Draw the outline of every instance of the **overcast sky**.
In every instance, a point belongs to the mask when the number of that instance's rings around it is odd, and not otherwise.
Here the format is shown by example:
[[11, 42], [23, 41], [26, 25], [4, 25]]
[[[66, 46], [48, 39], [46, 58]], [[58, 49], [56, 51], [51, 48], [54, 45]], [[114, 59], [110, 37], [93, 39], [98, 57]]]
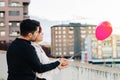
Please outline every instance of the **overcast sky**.
[[[114, 29], [115, 27], [114, 32], [118, 32], [115, 30], [117, 27], [117, 31], [120, 24], [120, 10], [119, 12], [120, 5], [119, 0], [31, 0], [31, 2], [29, 8], [29, 14], [31, 15], [40, 17], [41, 19], [56, 20], [62, 21], [67, 20], [76, 21], [80, 22], [81, 21], [89, 22], [97, 24], [103, 21], [109, 21], [112, 25]], [[120, 30], [118, 31], [119, 33], [120, 31]]]
[[30, 7], [29, 6], [30, 11], [29, 9], [30, 15], [40, 16], [39, 17], [44, 19], [44, 18], [52, 20], [62, 20], [75, 19], [79, 19], [80, 17], [84, 17], [90, 19], [99, 19], [111, 21], [111, 22], [115, 21], [117, 21], [113, 23], [117, 23], [119, 21], [120, 17], [120, 10], [119, 12], [120, 5], [118, 1], [120, 0], [31, 0]]

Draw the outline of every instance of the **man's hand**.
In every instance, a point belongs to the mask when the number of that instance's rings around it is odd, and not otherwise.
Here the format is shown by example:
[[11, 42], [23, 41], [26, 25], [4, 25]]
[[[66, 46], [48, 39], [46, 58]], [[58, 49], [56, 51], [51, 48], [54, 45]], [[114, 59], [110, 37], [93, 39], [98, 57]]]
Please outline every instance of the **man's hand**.
[[67, 59], [63, 58], [61, 58], [60, 61], [60, 65], [57, 67], [60, 69], [66, 68], [68, 66], [69, 62]]

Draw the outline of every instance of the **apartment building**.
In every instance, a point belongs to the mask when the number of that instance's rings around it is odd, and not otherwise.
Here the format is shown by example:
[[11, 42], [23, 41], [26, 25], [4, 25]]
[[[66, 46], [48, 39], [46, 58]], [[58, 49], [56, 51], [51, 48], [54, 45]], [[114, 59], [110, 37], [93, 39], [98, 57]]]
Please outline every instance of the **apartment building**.
[[31, 0], [0, 0], [0, 43], [8, 43], [12, 41], [18, 36], [19, 36], [20, 33], [19, 28], [20, 22], [24, 19], [25, 19], [29, 18], [28, 13], [28, 8], [30, 1]]
[[101, 59], [116, 58], [120, 58], [120, 36], [118, 35], [112, 35], [107, 38], [108, 39], [102, 40], [98, 40], [94, 37], [96, 36], [90, 35], [89, 34], [85, 41], [85, 49], [87, 52], [87, 53], [91, 54], [92, 59]]
[[86, 52], [82, 54], [82, 59], [83, 57], [82, 61], [85, 62], [83, 61], [89, 62], [93, 64], [108, 66], [113, 67], [119, 67], [120, 69], [120, 35], [117, 35], [113, 34], [111, 35], [107, 38], [104, 40], [97, 40], [95, 36], [93, 35], [88, 35], [85, 41], [85, 50]]
[[77, 23], [71, 23], [67, 24], [55, 25], [51, 27], [51, 54], [56, 57], [62, 57], [69, 56], [67, 57], [76, 56], [81, 56], [81, 55], [85, 50], [85, 38], [86, 38], [88, 34], [93, 35], [95, 34], [95, 31], [96, 25], [83, 24]]

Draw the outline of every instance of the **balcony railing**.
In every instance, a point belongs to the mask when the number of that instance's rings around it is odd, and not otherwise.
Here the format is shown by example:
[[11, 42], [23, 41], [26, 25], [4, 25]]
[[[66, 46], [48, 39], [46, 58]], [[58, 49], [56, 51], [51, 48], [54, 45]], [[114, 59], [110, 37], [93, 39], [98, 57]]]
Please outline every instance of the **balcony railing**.
[[[105, 67], [103, 66], [94, 65], [86, 63], [82, 63], [78, 62], [70, 61], [70, 64], [68, 68], [61, 70], [58, 74], [54, 75], [54, 79], [52, 80], [120, 80], [120, 69], [118, 68]], [[0, 52], [0, 80], [6, 80], [7, 78], [7, 69], [6, 58], [6, 54], [3, 53], [5, 52]]]
[[119, 80], [120, 78], [120, 69], [116, 68], [107, 67], [95, 65], [85, 63], [75, 62], [71, 62], [68, 68], [61, 70], [61, 72], [54, 77], [54, 80], [60, 80], [58, 79], [63, 80]]

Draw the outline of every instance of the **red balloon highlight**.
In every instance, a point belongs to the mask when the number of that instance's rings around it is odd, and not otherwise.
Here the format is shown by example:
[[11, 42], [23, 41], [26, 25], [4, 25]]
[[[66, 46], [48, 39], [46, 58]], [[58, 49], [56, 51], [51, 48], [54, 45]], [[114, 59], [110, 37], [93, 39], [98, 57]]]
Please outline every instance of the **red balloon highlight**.
[[105, 21], [103, 22], [97, 26], [95, 27], [97, 27], [95, 33], [97, 39], [99, 40], [103, 40], [107, 38], [111, 35], [112, 31], [112, 27], [110, 23], [111, 22]]

